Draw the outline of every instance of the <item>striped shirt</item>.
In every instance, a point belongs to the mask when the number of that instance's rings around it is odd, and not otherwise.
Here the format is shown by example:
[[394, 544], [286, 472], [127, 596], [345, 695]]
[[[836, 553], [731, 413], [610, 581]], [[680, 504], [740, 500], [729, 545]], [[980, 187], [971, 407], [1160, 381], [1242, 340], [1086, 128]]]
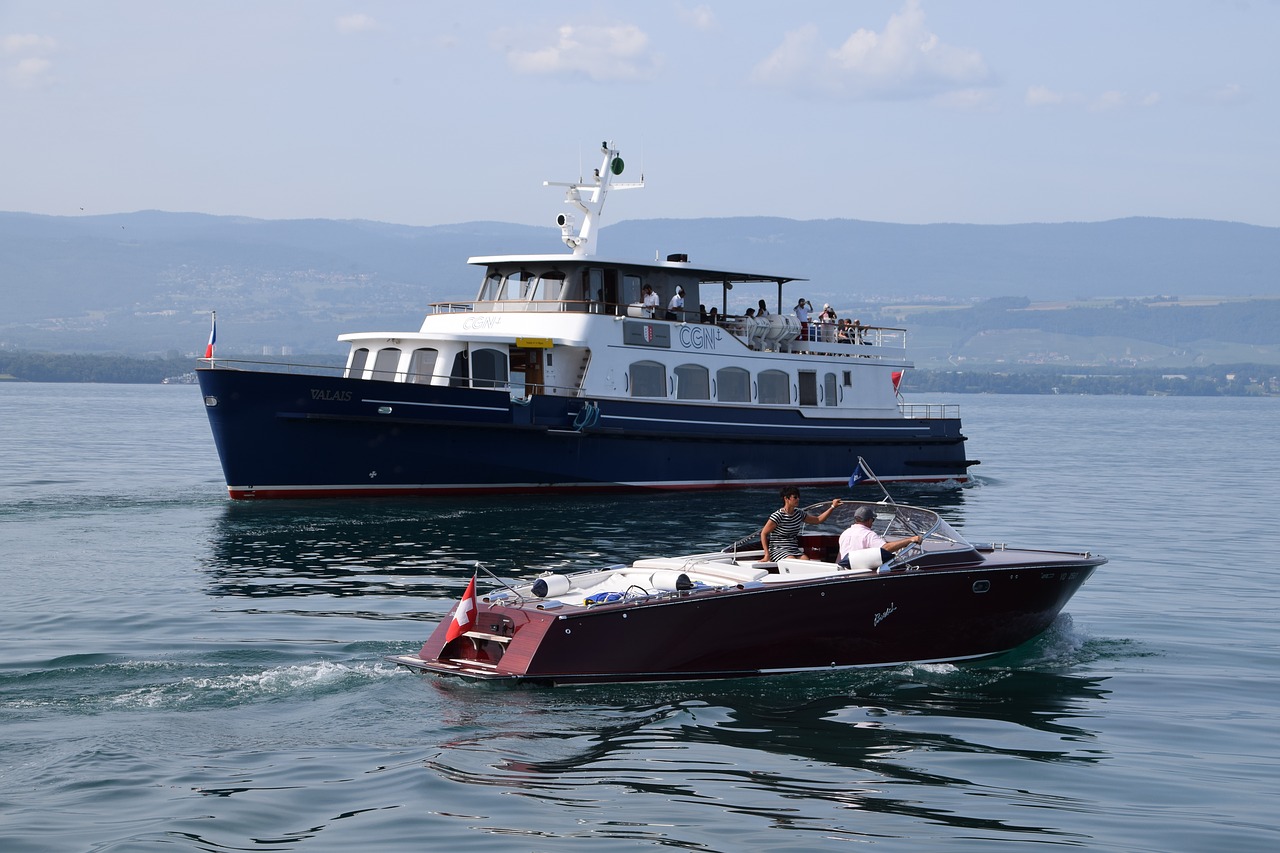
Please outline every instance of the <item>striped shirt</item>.
[[797, 541], [805, 522], [806, 514], [802, 509], [788, 515], [783, 509], [779, 509], [769, 516], [775, 526], [768, 539], [768, 559], [774, 561], [786, 557], [800, 556], [804, 552]]

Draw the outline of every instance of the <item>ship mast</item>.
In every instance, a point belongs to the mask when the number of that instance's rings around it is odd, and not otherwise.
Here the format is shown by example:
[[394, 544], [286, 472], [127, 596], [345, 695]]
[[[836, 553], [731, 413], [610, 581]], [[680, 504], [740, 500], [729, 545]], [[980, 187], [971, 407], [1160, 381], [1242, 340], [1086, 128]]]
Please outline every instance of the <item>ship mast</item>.
[[601, 146], [603, 157], [602, 164], [594, 173], [593, 180], [589, 182], [570, 183], [545, 181], [543, 186], [562, 186], [567, 188], [564, 202], [577, 208], [578, 213], [561, 213], [556, 218], [556, 224], [561, 228], [563, 240], [576, 256], [591, 256], [595, 254], [595, 237], [596, 221], [600, 216], [607, 193], [610, 189], [623, 189], [642, 188], [644, 184], [643, 174], [639, 182], [625, 183], [616, 183], [612, 180], [623, 173], [624, 163], [618, 150], [606, 141]]

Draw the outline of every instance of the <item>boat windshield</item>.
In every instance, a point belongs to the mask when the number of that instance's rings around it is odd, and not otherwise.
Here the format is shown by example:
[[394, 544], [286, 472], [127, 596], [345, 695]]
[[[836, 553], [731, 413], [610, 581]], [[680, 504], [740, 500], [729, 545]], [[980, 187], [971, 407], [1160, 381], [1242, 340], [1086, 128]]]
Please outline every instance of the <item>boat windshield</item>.
[[[918, 535], [941, 546], [957, 549], [973, 549], [972, 545], [935, 512], [929, 509], [908, 505], [862, 501], [844, 501], [819, 528], [831, 533], [845, 530], [854, 523], [854, 514], [859, 506], [870, 506], [878, 517], [872, 527], [887, 541]], [[729, 551], [748, 550], [759, 547], [759, 528], [755, 532], [743, 537], [724, 550]], [[829, 507], [828, 501], [805, 507], [803, 511], [809, 515], [818, 516]]]
[[[972, 548], [970, 544], [933, 510], [920, 507], [886, 502], [844, 501], [828, 519], [824, 527], [835, 527], [843, 530], [854, 523], [854, 514], [859, 506], [869, 506], [876, 511], [877, 519], [872, 527], [888, 541], [915, 535], [920, 535], [930, 540], [960, 548]], [[829, 504], [819, 504], [805, 511], [818, 515]]]

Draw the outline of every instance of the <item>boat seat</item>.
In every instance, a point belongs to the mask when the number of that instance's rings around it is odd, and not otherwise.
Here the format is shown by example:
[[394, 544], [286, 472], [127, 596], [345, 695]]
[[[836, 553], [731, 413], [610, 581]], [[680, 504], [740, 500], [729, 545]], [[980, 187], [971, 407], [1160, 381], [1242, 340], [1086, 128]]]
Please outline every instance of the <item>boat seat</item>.
[[714, 562], [733, 563], [732, 555], [727, 554], [711, 553], [712, 554], [678, 557], [660, 557], [644, 558], [636, 560], [631, 564], [633, 568], [653, 570], [686, 570], [690, 565]]
[[726, 580], [738, 583], [743, 583], [759, 580], [769, 574], [767, 569], [751, 567], [735, 563], [731, 561], [722, 561], [695, 562], [689, 565], [684, 569], [692, 576], [707, 577]]
[[845, 569], [831, 562], [793, 558], [785, 558], [778, 561], [778, 573], [770, 575], [763, 579], [765, 583], [776, 583], [804, 579], [812, 579], [818, 577], [857, 574], [869, 574], [874, 572], [874, 568], [858, 566], [852, 569]]

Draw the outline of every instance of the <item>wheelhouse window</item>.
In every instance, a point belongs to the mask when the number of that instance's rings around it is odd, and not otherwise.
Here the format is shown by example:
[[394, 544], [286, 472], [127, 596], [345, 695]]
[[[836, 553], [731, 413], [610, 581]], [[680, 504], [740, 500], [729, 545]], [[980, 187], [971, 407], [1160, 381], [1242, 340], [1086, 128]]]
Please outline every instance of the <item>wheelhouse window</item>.
[[563, 272], [555, 271], [543, 274], [535, 281], [529, 292], [529, 301], [559, 301], [564, 287], [565, 276]]
[[507, 357], [505, 353], [491, 348], [474, 349], [471, 354], [471, 366], [472, 386], [479, 388], [490, 388], [505, 387], [508, 383], [508, 370]]
[[601, 304], [606, 302], [604, 271], [598, 268], [591, 268], [587, 271], [586, 298], [591, 305], [591, 313], [600, 313], [601, 309]]
[[627, 303], [636, 303], [641, 302], [643, 298], [642, 291], [642, 281], [641, 277], [633, 275], [623, 275], [623, 301]]
[[751, 402], [750, 373], [742, 368], [732, 367], [718, 369], [716, 374], [717, 392], [717, 399], [722, 402]]
[[401, 352], [400, 348], [388, 347], [378, 351], [376, 356], [372, 373], [372, 379], [391, 380], [396, 379]]
[[758, 375], [758, 401], [763, 404], [787, 404], [791, 403], [790, 392], [790, 378], [787, 373], [779, 370], [765, 370]]
[[344, 378], [362, 378], [370, 351], [366, 348], [362, 347], [354, 350], [351, 354], [348, 366], [344, 374]]
[[498, 299], [503, 300], [518, 300], [524, 298], [530, 274], [524, 271], [506, 275], [503, 286], [499, 288]]
[[824, 375], [824, 404], [827, 406], [837, 406], [839, 402], [836, 373], [828, 373]]
[[667, 397], [667, 385], [665, 368], [662, 364], [652, 361], [639, 361], [631, 364], [629, 369], [630, 385], [630, 393], [632, 397]]
[[419, 384], [430, 384], [432, 376], [439, 353], [435, 348], [422, 348], [414, 350], [411, 356], [408, 381]]
[[674, 371], [677, 383], [677, 399], [708, 400], [710, 396], [709, 372], [706, 367], [694, 364], [686, 364], [675, 367]]
[[478, 301], [494, 301], [501, 298], [501, 291], [503, 279], [500, 273], [492, 270], [486, 276], [481, 288]]

